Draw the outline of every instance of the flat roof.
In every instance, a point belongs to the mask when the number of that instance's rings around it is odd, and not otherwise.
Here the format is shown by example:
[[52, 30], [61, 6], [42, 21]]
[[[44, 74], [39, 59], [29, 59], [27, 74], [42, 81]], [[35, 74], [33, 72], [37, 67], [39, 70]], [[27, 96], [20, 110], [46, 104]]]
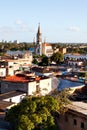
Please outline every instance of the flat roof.
[[87, 115], [87, 103], [85, 102], [79, 101], [81, 102], [75, 101], [73, 101], [72, 104], [69, 104], [68, 107], [70, 110], [73, 110], [77, 112], [81, 113], [85, 115]]
[[1, 100], [5, 99], [16, 96], [21, 95], [26, 93], [19, 91], [12, 91], [7, 93], [1, 94], [0, 95], [0, 103], [1, 101]]
[[12, 105], [13, 105], [15, 104], [11, 102], [1, 101], [0, 102], [0, 110], [4, 110], [3, 111], [8, 107]]

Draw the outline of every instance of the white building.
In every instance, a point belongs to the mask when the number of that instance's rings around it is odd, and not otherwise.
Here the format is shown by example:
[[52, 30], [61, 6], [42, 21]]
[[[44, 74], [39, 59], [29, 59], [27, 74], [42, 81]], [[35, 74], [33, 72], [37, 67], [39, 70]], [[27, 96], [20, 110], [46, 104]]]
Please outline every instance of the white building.
[[4, 94], [0, 94], [0, 101], [10, 102], [14, 103], [18, 103], [21, 102], [22, 99], [26, 97], [26, 93], [19, 91], [12, 91]]
[[64, 58], [66, 59], [69, 58], [67, 59], [79, 60], [87, 60], [87, 55], [73, 54], [75, 55], [71, 54], [65, 54]]
[[35, 54], [38, 55], [42, 55], [43, 54], [49, 57], [53, 54], [53, 50], [51, 44], [46, 43], [42, 43], [42, 34], [40, 28], [40, 24], [39, 24], [37, 33], [36, 37], [35, 48]]
[[47, 43], [43, 43], [42, 46], [42, 54], [46, 55], [48, 57], [52, 56], [53, 52], [52, 45]]
[[14, 75], [15, 76], [9, 76], [2, 80], [1, 83], [0, 89], [0, 93], [5, 93], [17, 90], [22, 91], [26, 93], [28, 94], [26, 95], [31, 95], [36, 94], [36, 93], [41, 95], [45, 95], [50, 93], [52, 89], [51, 86], [51, 78], [44, 76], [45, 77], [40, 76], [38, 77], [34, 77], [19, 75], [18, 76]]
[[[32, 64], [33, 56], [32, 58], [32, 53], [28, 51], [24, 53], [23, 58], [13, 59], [8, 59], [4, 60], [3, 59], [3, 63], [0, 68], [0, 77], [4, 77], [8, 75], [12, 75], [10, 76], [14, 75], [16, 70], [22, 70], [24, 67], [24, 69], [28, 69]], [[2, 61], [0, 61], [1, 64], [2, 62]]]
[[83, 62], [81, 61], [77, 61], [69, 60], [68, 63], [68, 65], [73, 65], [71, 66], [75, 65], [73, 66], [79, 66], [83, 65]]

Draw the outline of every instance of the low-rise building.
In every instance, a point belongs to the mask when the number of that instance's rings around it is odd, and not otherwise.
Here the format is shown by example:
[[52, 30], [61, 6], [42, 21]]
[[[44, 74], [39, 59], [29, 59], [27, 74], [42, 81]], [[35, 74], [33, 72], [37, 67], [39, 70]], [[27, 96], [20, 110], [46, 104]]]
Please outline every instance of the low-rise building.
[[48, 68], [46, 67], [47, 68], [43, 67], [37, 66], [39, 67], [32, 67], [32, 71], [35, 72], [36, 75], [40, 76], [44, 75], [42, 76], [49, 76], [53, 75], [54, 72]]
[[65, 61], [67, 59], [72, 60], [70, 59], [77, 60], [87, 60], [87, 55], [75, 54], [65, 54], [64, 59], [65, 57]]
[[51, 86], [51, 78], [49, 77], [44, 76], [34, 77], [27, 76], [20, 74], [19, 75], [9, 76], [1, 80], [0, 85], [0, 93], [5, 93], [17, 90], [27, 93], [27, 95], [31, 95], [35, 94], [46, 95], [50, 93], [52, 89]]
[[66, 54], [66, 48], [59, 48], [59, 52], [63, 53], [61, 54]]
[[25, 96], [26, 98], [26, 93], [19, 91], [12, 91], [7, 93], [1, 94], [0, 95], [0, 101], [4, 101], [8, 102], [17, 103], [21, 102], [21, 101]]
[[82, 66], [83, 65], [83, 61], [79, 61], [69, 60], [67, 61], [69, 66]]
[[48, 57], [52, 56], [53, 52], [52, 45], [48, 43], [43, 43], [42, 46], [42, 54], [46, 55]]
[[30, 52], [25, 52], [22, 58], [14, 59], [9, 59], [1, 60], [0, 63], [0, 77], [4, 77], [8, 75], [12, 76], [13, 75], [14, 75], [16, 70], [18, 70], [29, 69], [29, 68], [32, 64], [33, 56], [32, 58], [32, 53]]
[[68, 110], [64, 115], [60, 115], [58, 119], [58, 123], [60, 127], [60, 130], [87, 130], [87, 102], [80, 102], [74, 101], [76, 102], [71, 102], [73, 103], [68, 105]]

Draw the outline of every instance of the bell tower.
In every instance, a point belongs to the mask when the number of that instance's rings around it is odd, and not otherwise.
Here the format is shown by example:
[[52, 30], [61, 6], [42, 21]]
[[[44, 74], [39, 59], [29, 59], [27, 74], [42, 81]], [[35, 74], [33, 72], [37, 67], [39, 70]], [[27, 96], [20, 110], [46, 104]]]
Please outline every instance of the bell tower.
[[38, 26], [37, 37], [37, 44], [41, 44], [42, 42], [42, 34], [40, 30], [40, 22]]
[[40, 28], [40, 24], [39, 22], [38, 29], [36, 36], [36, 44], [35, 53], [38, 55], [42, 55], [42, 34]]

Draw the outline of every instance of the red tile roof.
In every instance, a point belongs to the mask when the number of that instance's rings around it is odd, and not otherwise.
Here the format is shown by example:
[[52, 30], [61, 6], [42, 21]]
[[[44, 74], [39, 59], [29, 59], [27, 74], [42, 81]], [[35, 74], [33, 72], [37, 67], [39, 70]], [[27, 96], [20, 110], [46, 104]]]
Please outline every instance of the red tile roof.
[[51, 44], [47, 43], [43, 43], [42, 46], [51, 46]]
[[7, 76], [4, 80], [3, 78], [4, 81], [17, 82], [24, 82], [24, 83], [33, 81], [37, 81], [41, 79], [41, 77], [38, 77], [34, 78], [36, 77], [32, 78], [34, 77], [25, 76], [21, 75], [23, 76], [19, 76], [13, 75], [15, 76]]
[[13, 76], [8, 76], [4, 79], [5, 81], [18, 82], [29, 82], [29, 79], [26, 79], [24, 75], [24, 77], [20, 77], [15, 75]]

